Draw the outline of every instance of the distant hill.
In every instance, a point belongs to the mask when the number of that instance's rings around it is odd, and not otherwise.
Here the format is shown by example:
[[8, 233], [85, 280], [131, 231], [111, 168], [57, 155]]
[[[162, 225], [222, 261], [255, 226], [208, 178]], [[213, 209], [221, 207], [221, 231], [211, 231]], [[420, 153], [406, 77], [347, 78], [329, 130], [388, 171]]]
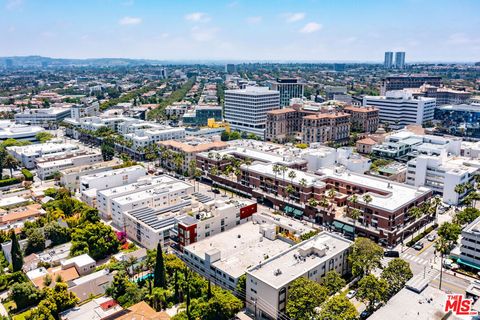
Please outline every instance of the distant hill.
[[59, 66], [130, 66], [150, 64], [151, 65], [159, 65], [166, 64], [166, 61], [139, 59], [113, 58], [80, 59], [74, 59], [54, 58], [38, 56], [15, 56], [13, 57], [0, 57], [0, 67], [6, 66], [7, 67], [36, 67]]

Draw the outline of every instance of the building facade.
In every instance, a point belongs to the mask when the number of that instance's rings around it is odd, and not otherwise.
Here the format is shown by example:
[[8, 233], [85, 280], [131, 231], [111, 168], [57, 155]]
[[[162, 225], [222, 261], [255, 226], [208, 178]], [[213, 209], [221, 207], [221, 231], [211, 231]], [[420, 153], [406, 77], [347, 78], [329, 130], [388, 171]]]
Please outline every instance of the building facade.
[[409, 92], [404, 90], [388, 91], [385, 96], [365, 96], [363, 99], [363, 106], [371, 106], [376, 107], [379, 111], [379, 121], [382, 123], [387, 123], [392, 126], [405, 126], [411, 124], [418, 124], [422, 125], [426, 122], [433, 120], [436, 103], [435, 98], [423, 98], [425, 97], [414, 98], [411, 92]]
[[350, 121], [351, 123], [351, 131], [365, 133], [374, 133], [378, 129], [379, 119], [379, 112], [378, 108], [372, 107], [360, 107], [348, 106], [343, 109], [343, 111], [351, 115]]
[[387, 91], [397, 90], [401, 90], [407, 88], [418, 88], [425, 84], [428, 84], [433, 86], [440, 87], [442, 83], [442, 80], [440, 76], [414, 75], [407, 75], [403, 76], [389, 76], [383, 79], [382, 80], [380, 91], [380, 95], [385, 95]]
[[350, 120], [351, 116], [349, 114], [341, 112], [335, 112], [337, 113], [332, 113], [311, 115], [303, 117], [302, 126], [302, 142], [306, 143], [325, 142], [345, 143], [349, 139], [350, 131]]
[[299, 79], [280, 78], [275, 81], [271, 81], [269, 84], [271, 90], [279, 91], [280, 95], [280, 105], [282, 108], [290, 105], [290, 100], [293, 98], [302, 98], [304, 94], [304, 83], [300, 82]]
[[280, 108], [280, 95], [279, 91], [270, 90], [266, 87], [246, 87], [245, 89], [231, 90], [225, 90], [225, 97], [224, 107], [225, 115], [225, 119], [230, 125], [233, 130], [242, 131], [254, 134], [264, 139], [268, 111], [274, 110]]

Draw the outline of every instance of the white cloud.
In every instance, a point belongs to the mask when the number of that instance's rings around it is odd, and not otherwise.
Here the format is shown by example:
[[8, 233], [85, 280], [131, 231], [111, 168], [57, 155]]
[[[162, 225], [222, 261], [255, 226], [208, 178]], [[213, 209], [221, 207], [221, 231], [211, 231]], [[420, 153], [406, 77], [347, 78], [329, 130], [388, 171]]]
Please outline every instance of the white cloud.
[[219, 30], [215, 28], [204, 28], [196, 26], [194, 26], [191, 30], [191, 37], [196, 41], [201, 42], [205, 42], [213, 40], [216, 36], [217, 31]]
[[315, 22], [308, 22], [304, 27], [299, 30], [299, 32], [304, 33], [312, 33], [318, 31], [322, 29], [322, 25]]
[[304, 19], [306, 15], [304, 12], [299, 12], [295, 13], [287, 13], [284, 15], [286, 19], [286, 22], [290, 23], [300, 21]]
[[126, 16], [128, 17], [123, 17], [123, 18], [119, 20], [119, 24], [122, 25], [137, 25], [141, 23], [142, 23], [142, 19], [137, 17], [130, 17]]
[[205, 13], [199, 12], [195, 12], [193, 13], [192, 13], [185, 15], [185, 19], [188, 21], [199, 22], [206, 22], [210, 21], [210, 16]]
[[473, 38], [468, 35], [464, 33], [454, 33], [456, 34], [451, 34], [448, 39], [448, 42], [451, 44], [458, 45], [462, 45], [471, 44], [480, 43], [480, 37], [479, 39]]
[[253, 17], [248, 17], [246, 20], [247, 23], [253, 25], [258, 24], [262, 22], [262, 17], [260, 16], [251, 16]]

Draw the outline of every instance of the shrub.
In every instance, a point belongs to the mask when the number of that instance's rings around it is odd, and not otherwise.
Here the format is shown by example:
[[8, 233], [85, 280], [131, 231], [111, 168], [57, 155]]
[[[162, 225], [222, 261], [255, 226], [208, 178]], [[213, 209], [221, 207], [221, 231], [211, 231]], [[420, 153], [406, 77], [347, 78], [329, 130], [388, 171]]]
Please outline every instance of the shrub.
[[416, 236], [406, 244], [409, 247], [411, 247], [421, 239], [431, 232], [432, 231], [437, 227], [436, 223], [435, 225], [428, 227], [427, 229]]
[[33, 181], [33, 174], [27, 169], [25, 168], [21, 170], [21, 171], [24, 176], [26, 181]]
[[21, 179], [15, 178], [10, 178], [8, 179], [0, 180], [0, 187], [8, 186], [20, 183], [21, 181]]

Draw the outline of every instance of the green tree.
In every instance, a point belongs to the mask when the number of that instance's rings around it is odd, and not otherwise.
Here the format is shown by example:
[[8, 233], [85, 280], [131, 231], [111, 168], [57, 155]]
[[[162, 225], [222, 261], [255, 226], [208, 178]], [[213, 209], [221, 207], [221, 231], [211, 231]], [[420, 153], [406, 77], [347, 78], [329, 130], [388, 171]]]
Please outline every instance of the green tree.
[[458, 240], [459, 236], [461, 232], [461, 228], [458, 224], [454, 223], [446, 222], [439, 227], [437, 232], [438, 236], [444, 239], [452, 245], [454, 245]]
[[17, 306], [17, 310], [22, 310], [29, 307], [33, 306], [39, 303], [42, 298], [42, 293], [30, 282], [23, 283], [16, 283], [11, 286], [11, 291], [10, 296]]
[[25, 255], [28, 255], [32, 253], [36, 253], [44, 250], [45, 248], [45, 237], [43, 231], [40, 229], [33, 229], [28, 235], [27, 240], [27, 244], [25, 248]]
[[354, 243], [352, 247], [352, 251], [348, 258], [348, 259], [352, 266], [352, 272], [355, 276], [362, 275], [368, 275], [374, 268], [382, 266], [380, 261], [383, 257], [383, 249], [378, 245], [371, 240], [363, 237], [358, 237], [360, 238], [355, 239]]
[[51, 133], [44, 131], [45, 132], [40, 132], [36, 134], [36, 140], [37, 140], [42, 143], [44, 143], [48, 141], [53, 139], [54, 137]]
[[22, 269], [23, 263], [23, 258], [19, 243], [16, 235], [13, 229], [10, 232], [10, 239], [12, 242], [11, 249], [12, 269], [14, 272], [19, 271]]
[[460, 225], [467, 224], [473, 222], [476, 218], [480, 216], [480, 210], [479, 210], [475, 208], [465, 208], [465, 209], [457, 213], [454, 218], [455, 223], [459, 224]]
[[346, 285], [346, 281], [341, 277], [339, 273], [334, 270], [327, 272], [322, 282], [323, 286], [327, 288], [329, 296], [330, 295], [332, 295], [336, 293]]
[[154, 271], [154, 287], [160, 287], [165, 289], [167, 285], [164, 260], [162, 248], [160, 242], [158, 242], [157, 246], [156, 261]]
[[13, 169], [14, 169], [18, 166], [18, 162], [12, 155], [8, 154], [3, 160], [3, 166], [1, 167], [5, 167], [9, 169], [10, 171], [10, 176], [13, 177]]
[[367, 310], [373, 311], [375, 303], [386, 301], [387, 297], [388, 287], [388, 283], [383, 279], [379, 279], [370, 273], [360, 280], [358, 284], [359, 285], [356, 297], [367, 305]]
[[72, 240], [71, 255], [75, 256], [87, 253], [95, 260], [103, 259], [109, 255], [118, 252], [119, 243], [115, 233], [111, 227], [100, 222], [94, 223], [89, 222], [76, 228], [72, 234]]
[[389, 262], [387, 267], [383, 269], [381, 276], [389, 285], [388, 290], [388, 296], [391, 297], [403, 288], [405, 284], [413, 275], [409, 263], [399, 258], [395, 258]]
[[71, 233], [68, 227], [64, 227], [62, 226], [57, 222], [51, 222], [44, 226], [45, 237], [51, 241], [54, 246], [68, 242], [71, 240], [70, 233]]
[[328, 290], [317, 282], [301, 277], [291, 282], [289, 290], [289, 295], [286, 307], [286, 313], [288, 317], [298, 320], [309, 320], [317, 316], [316, 308], [320, 306], [326, 299], [328, 295]]
[[101, 150], [102, 156], [104, 161], [107, 161], [112, 160], [115, 153], [114, 141], [110, 138], [106, 139], [105, 138], [103, 142], [101, 145]]
[[355, 307], [344, 295], [338, 295], [331, 298], [323, 305], [318, 317], [319, 320], [352, 320], [357, 319], [358, 314]]

